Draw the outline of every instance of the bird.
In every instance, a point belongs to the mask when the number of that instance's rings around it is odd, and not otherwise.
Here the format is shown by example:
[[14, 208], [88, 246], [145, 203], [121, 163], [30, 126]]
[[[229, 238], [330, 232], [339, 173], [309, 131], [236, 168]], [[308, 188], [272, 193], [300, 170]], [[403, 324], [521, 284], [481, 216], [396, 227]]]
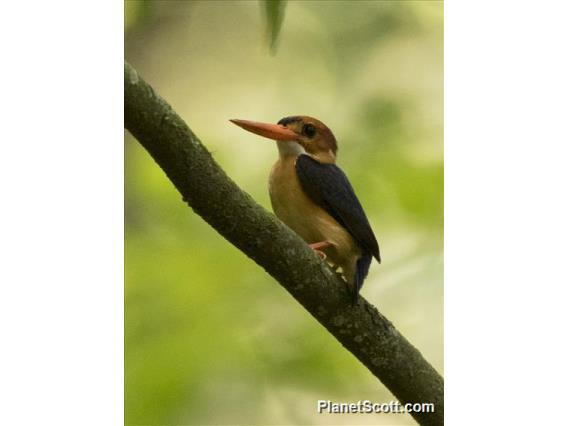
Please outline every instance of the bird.
[[237, 119], [229, 121], [250, 132], [277, 141], [279, 156], [270, 173], [269, 182], [269, 194], [274, 213], [283, 222], [294, 231], [323, 259], [331, 263], [332, 268], [344, 278], [352, 295], [353, 303], [357, 302], [361, 288], [374, 258], [381, 263], [379, 247], [377, 240], [361, 204], [345, 173], [336, 164], [336, 160], [338, 148], [335, 136], [327, 126], [313, 117], [297, 115], [283, 118], [276, 124]]

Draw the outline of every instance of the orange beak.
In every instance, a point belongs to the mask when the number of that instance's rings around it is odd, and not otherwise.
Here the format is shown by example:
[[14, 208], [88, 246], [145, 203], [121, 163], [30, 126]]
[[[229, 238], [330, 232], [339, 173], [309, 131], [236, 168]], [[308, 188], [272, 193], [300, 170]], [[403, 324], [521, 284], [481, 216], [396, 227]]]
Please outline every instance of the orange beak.
[[296, 140], [298, 136], [295, 132], [281, 125], [237, 119], [231, 119], [230, 121], [240, 127], [248, 131], [267, 138], [279, 141], [289, 141]]

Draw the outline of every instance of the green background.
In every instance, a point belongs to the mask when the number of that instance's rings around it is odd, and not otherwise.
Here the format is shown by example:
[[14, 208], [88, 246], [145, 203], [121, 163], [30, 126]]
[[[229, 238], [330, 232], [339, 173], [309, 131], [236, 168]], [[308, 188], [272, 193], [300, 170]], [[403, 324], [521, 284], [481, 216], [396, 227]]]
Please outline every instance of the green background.
[[[237, 118], [274, 122], [287, 115], [312, 115], [330, 126], [339, 143], [338, 163], [351, 180], [380, 242], [383, 264], [373, 264], [362, 292], [443, 374], [443, 3], [422, 1], [394, 2], [288, 2], [275, 55], [269, 50], [263, 5], [257, 1], [125, 2], [125, 57], [186, 121], [236, 183], [270, 210], [266, 179], [277, 154], [274, 143], [239, 129], [227, 120]], [[389, 402], [394, 398], [382, 385], [267, 274], [188, 209], [162, 171], [129, 134], [125, 132], [125, 262], [125, 415], [127, 424], [415, 424], [410, 415], [317, 415], [316, 400]]]

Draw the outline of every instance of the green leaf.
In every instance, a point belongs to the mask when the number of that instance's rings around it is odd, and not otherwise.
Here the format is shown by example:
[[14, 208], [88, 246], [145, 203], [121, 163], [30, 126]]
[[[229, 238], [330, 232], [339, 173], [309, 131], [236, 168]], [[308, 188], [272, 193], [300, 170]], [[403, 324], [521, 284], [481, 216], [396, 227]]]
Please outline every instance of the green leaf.
[[284, 16], [284, 12], [286, 4], [286, 0], [263, 0], [266, 20], [268, 40], [269, 46], [272, 54], [276, 53], [277, 42]]

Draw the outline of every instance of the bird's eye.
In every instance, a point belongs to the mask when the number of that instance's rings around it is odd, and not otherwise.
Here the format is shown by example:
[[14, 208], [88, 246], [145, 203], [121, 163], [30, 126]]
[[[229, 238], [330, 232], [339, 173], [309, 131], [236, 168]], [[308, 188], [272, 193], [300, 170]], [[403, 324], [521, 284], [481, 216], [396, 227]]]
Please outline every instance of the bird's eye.
[[307, 124], [305, 124], [303, 128], [303, 134], [309, 138], [311, 138], [315, 135], [316, 131], [315, 126], [309, 123]]

